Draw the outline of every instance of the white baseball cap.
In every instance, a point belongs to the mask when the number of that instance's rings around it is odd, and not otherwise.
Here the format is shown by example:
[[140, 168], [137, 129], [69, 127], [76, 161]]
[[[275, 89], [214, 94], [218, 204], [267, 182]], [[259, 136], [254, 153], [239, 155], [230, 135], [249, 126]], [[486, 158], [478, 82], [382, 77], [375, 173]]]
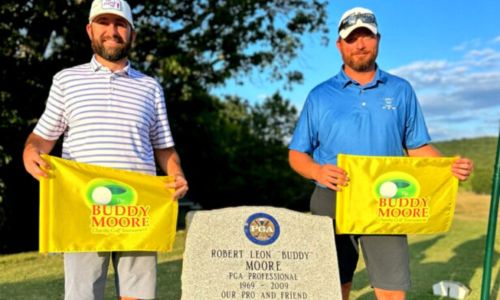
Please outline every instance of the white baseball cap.
[[376, 19], [374, 13], [370, 10], [365, 8], [359, 7], [355, 7], [345, 12], [342, 16], [339, 22], [338, 26], [338, 30], [339, 36], [343, 39], [347, 38], [351, 32], [358, 28], [364, 27], [370, 30], [374, 34], [378, 34], [378, 29]]
[[133, 22], [133, 20], [130, 6], [126, 1], [122, 0], [93, 0], [91, 8], [89, 18], [89, 23], [91, 23], [95, 17], [104, 14], [113, 14], [121, 17], [127, 20], [133, 29], [135, 28]]

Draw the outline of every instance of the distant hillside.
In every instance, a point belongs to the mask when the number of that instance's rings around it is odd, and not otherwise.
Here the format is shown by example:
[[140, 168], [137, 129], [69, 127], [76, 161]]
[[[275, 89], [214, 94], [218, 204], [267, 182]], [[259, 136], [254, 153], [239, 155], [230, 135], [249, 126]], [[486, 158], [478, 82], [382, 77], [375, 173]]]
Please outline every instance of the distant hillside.
[[491, 193], [492, 183], [492, 177], [495, 163], [497, 142], [498, 138], [494, 137], [482, 137], [480, 138], [456, 140], [432, 143], [438, 149], [446, 156], [451, 156], [458, 155], [471, 158], [474, 162], [475, 169], [472, 178], [466, 182], [461, 183], [461, 187], [465, 189], [476, 193], [489, 194]]

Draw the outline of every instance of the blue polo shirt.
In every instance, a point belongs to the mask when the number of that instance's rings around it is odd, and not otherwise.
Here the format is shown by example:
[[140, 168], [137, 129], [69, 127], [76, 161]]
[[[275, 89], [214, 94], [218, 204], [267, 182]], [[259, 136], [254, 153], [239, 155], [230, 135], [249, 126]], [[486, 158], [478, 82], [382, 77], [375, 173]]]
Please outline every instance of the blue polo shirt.
[[411, 149], [417, 148], [431, 142], [421, 109], [413, 89], [408, 81], [383, 71], [377, 67], [376, 75], [373, 81], [363, 86], [352, 80], [342, 70], [335, 76], [317, 86], [309, 93], [294, 132], [289, 149], [310, 154], [318, 164], [336, 164], [338, 153], [361, 155], [386, 156], [404, 156], [404, 148]]

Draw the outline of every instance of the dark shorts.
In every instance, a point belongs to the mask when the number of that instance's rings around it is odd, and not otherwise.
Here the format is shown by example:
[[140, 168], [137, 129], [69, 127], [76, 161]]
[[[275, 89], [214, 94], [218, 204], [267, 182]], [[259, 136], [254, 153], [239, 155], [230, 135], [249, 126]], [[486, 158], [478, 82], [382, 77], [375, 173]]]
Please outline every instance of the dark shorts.
[[[354, 274], [359, 257], [359, 243], [361, 246], [370, 282], [373, 287], [388, 290], [408, 290], [411, 284], [410, 280], [409, 261], [409, 251], [407, 239], [406, 235], [339, 235], [335, 234], [335, 239], [339, 265], [340, 279], [342, 284], [351, 282]], [[312, 214], [317, 215], [328, 216], [335, 220], [336, 192], [326, 188], [316, 187], [311, 197], [310, 208]]]

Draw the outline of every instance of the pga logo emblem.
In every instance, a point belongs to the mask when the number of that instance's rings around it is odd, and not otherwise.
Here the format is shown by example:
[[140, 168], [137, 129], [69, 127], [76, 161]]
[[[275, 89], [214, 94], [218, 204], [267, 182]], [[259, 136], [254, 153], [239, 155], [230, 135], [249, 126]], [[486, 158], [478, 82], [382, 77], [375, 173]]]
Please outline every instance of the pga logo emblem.
[[280, 227], [278, 223], [275, 218], [268, 214], [264, 213], [255, 213], [250, 216], [247, 220], [245, 224], [244, 229], [245, 234], [250, 241], [256, 244], [261, 245], [267, 245], [271, 244], [275, 242], [279, 236], [280, 232]]

